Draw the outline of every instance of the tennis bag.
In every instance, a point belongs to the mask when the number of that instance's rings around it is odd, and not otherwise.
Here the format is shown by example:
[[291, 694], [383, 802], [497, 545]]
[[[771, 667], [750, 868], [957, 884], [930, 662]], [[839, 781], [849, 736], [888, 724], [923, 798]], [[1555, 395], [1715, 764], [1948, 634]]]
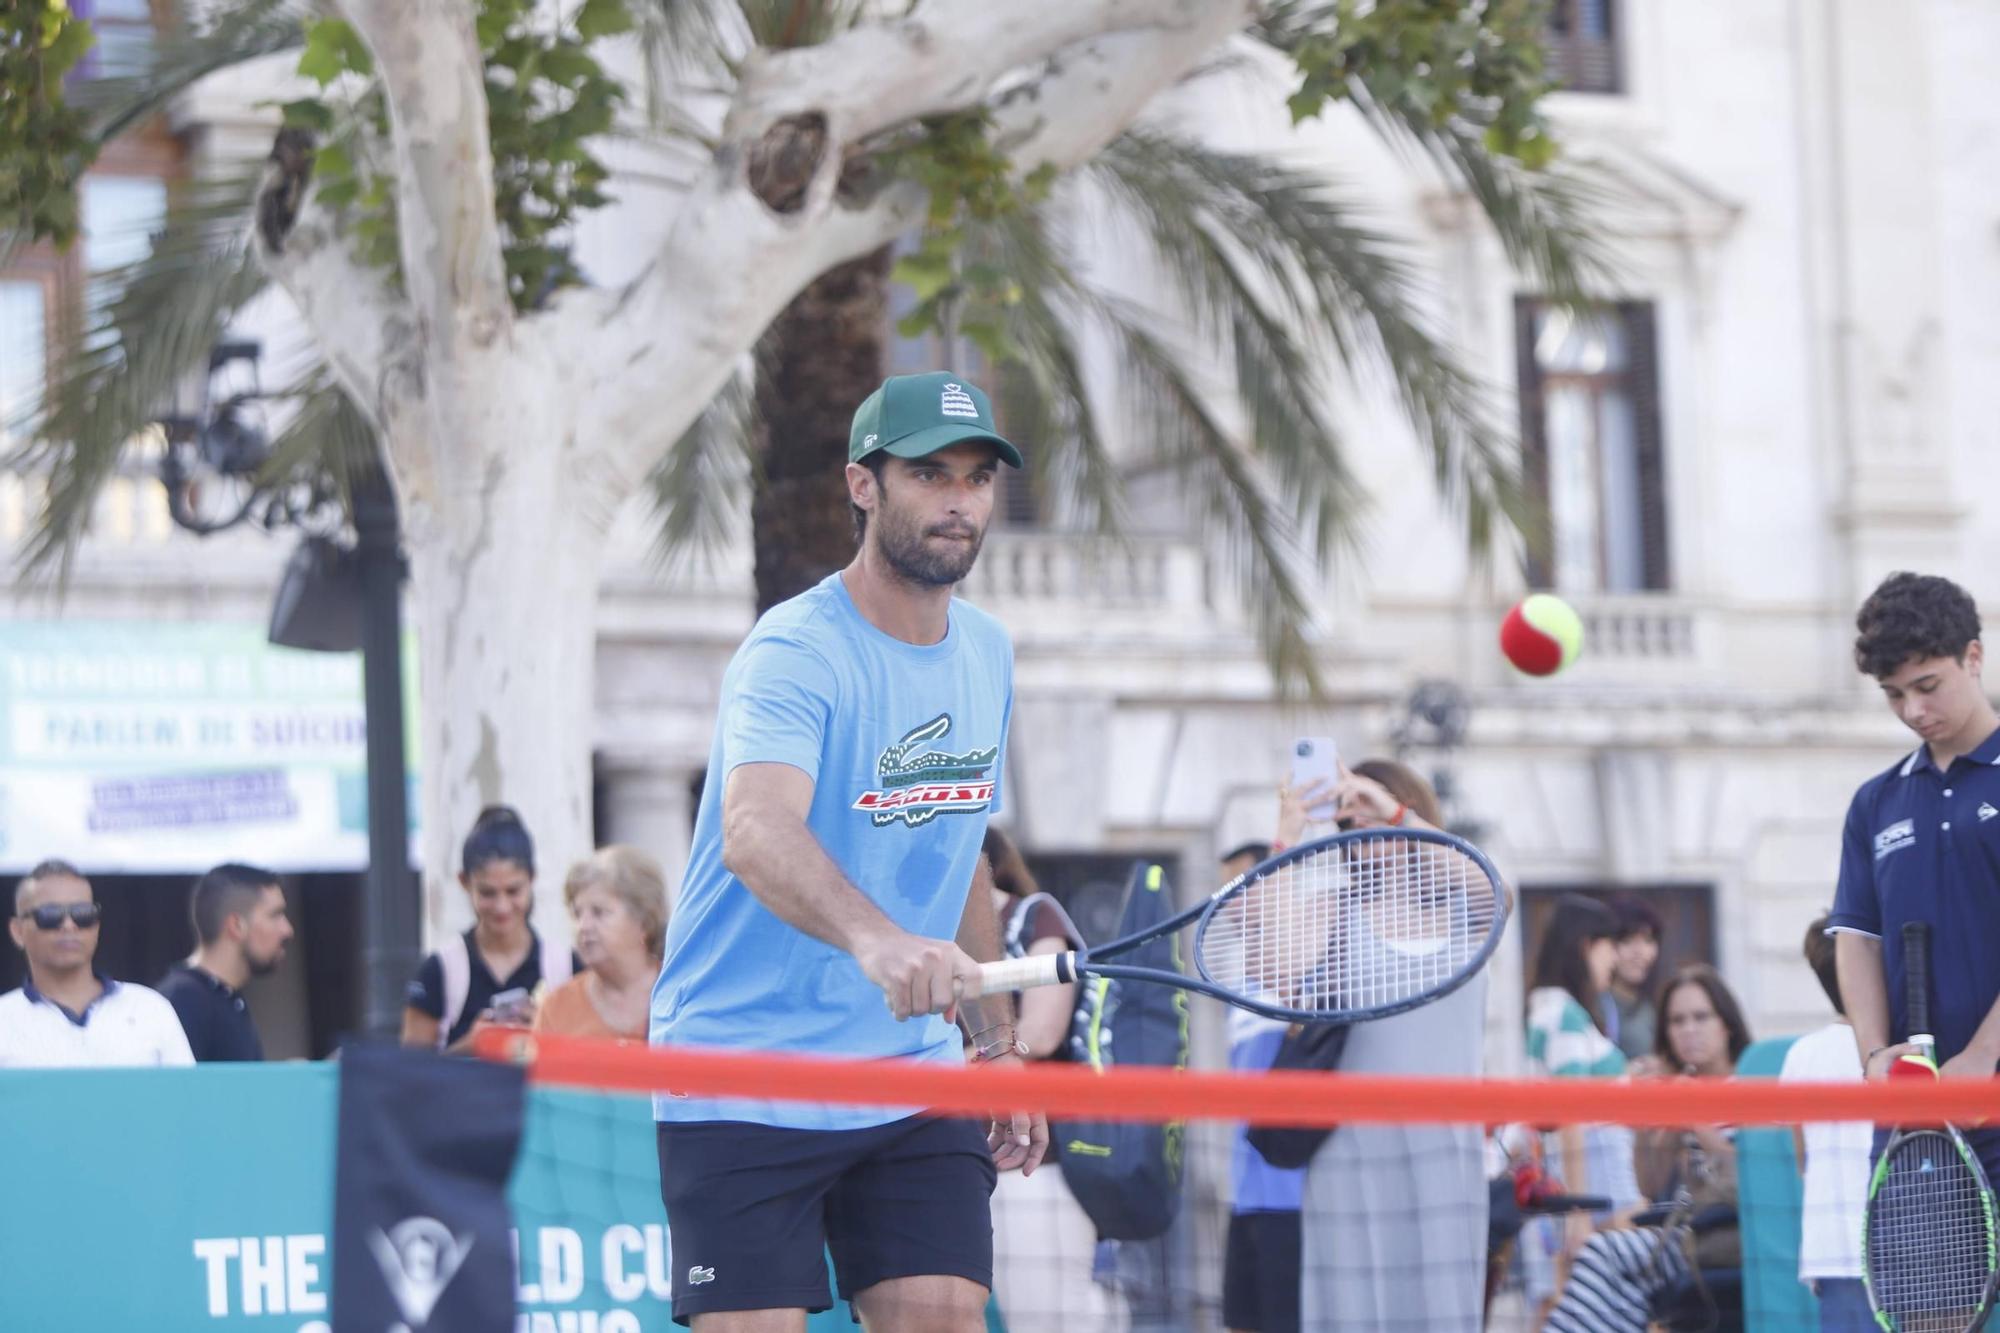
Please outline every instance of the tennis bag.
[[[1182, 1195], [1185, 1122], [1141, 1123], [1078, 1119], [1059, 1122], [1051, 1130], [1066, 1184], [1104, 1240], [1145, 1240], [1164, 1234], [1175, 1218]], [[1189, 1051], [1187, 993], [1175, 987], [1084, 975], [1069, 1037], [1069, 1059], [1102, 1072], [1120, 1065], [1186, 1068]], [[1173, 904], [1162, 867], [1142, 861], [1135, 863], [1126, 886], [1122, 914], [1114, 938], [1141, 931], [1171, 915]], [[1136, 965], [1180, 970], [1183, 964], [1178, 937], [1151, 942], [1128, 960]]]

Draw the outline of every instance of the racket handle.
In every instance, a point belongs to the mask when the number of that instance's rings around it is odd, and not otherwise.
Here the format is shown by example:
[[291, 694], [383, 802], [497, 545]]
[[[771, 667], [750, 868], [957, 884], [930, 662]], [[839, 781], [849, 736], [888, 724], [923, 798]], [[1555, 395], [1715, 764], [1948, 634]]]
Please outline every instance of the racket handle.
[[1906, 1039], [1920, 1044], [1931, 1040], [1930, 989], [1929, 967], [1930, 963], [1931, 931], [1929, 924], [1921, 921], [1906, 922], [1902, 929], [1903, 963], [1905, 978], [1905, 1002], [1908, 1031]]
[[959, 978], [957, 985], [958, 995], [966, 998], [1070, 982], [1076, 979], [1075, 952], [1035, 955], [981, 964], [976, 978]]

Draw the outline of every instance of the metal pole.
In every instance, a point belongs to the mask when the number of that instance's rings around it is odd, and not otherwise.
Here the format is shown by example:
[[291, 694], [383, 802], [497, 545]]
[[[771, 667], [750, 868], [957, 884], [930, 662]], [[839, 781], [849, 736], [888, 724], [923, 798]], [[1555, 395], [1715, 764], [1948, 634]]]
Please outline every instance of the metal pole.
[[353, 515], [357, 534], [355, 557], [360, 584], [365, 716], [369, 861], [364, 890], [363, 957], [366, 1032], [391, 1037], [400, 1031], [405, 989], [420, 960], [420, 891], [409, 864], [400, 610], [402, 563], [396, 502], [385, 477], [356, 487]]

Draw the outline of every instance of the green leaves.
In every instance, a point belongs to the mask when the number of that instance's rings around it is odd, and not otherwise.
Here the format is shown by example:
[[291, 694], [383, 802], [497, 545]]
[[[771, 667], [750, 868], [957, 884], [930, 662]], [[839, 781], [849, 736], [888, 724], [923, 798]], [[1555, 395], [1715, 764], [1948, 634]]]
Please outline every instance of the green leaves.
[[[589, 144], [612, 130], [626, 91], [593, 54], [592, 43], [629, 32], [636, 26], [628, 0], [585, 0], [566, 27], [550, 27], [529, 0], [480, 0], [474, 22], [484, 70], [496, 205], [511, 298], [520, 310], [539, 308], [555, 290], [581, 282], [569, 240], [578, 214], [612, 202], [605, 188], [610, 173]], [[386, 109], [370, 53], [350, 24], [330, 17], [307, 25], [298, 71], [328, 90], [348, 75], [369, 82], [368, 90], [344, 105], [318, 97], [287, 102], [281, 107], [286, 125], [311, 131], [323, 141], [315, 157], [314, 181], [319, 202], [342, 212], [366, 262], [393, 270], [398, 261], [393, 182], [373, 165], [380, 152], [368, 151], [387, 137]]]
[[1292, 57], [1302, 81], [1287, 103], [1295, 121], [1312, 118], [1334, 102], [1366, 100], [1399, 116], [1441, 128], [1455, 124], [1474, 127], [1491, 153], [1516, 159], [1532, 170], [1551, 162], [1556, 149], [1540, 110], [1540, 99], [1551, 87], [1542, 70], [1548, 0], [1398, 0], [1394, 4], [1341, 0], [1281, 0], [1258, 26], [1261, 37]]
[[76, 187], [97, 151], [82, 113], [64, 101], [64, 80], [95, 41], [89, 24], [72, 16], [64, 0], [16, 0], [0, 13], [0, 252], [8, 239], [49, 240], [64, 248], [74, 240], [79, 224]]
[[931, 196], [925, 227], [916, 250], [899, 258], [891, 277], [909, 284], [919, 301], [896, 327], [905, 337], [917, 337], [930, 330], [951, 331], [972, 341], [990, 360], [1006, 360], [1011, 350], [1006, 311], [1021, 300], [1022, 288], [1005, 269], [991, 264], [962, 265], [958, 258], [971, 227], [994, 223], [1047, 198], [1056, 174], [1047, 164], [1017, 183], [1010, 158], [991, 143], [992, 114], [984, 108], [923, 119], [917, 136], [882, 153], [880, 160], [886, 172], [921, 183]]
[[298, 64], [298, 72], [325, 89], [347, 73], [366, 78], [372, 76], [374, 68], [372, 57], [358, 33], [344, 20], [328, 18], [314, 21], [306, 28], [306, 43]]
[[578, 214], [612, 202], [604, 187], [610, 174], [589, 143], [610, 131], [626, 95], [623, 85], [607, 73], [590, 47], [593, 41], [632, 30], [634, 22], [625, 0], [587, 0], [572, 19], [572, 31], [550, 30], [522, 0], [484, 0], [477, 28], [484, 53], [497, 216], [503, 231], [504, 258], [511, 296], [519, 310], [537, 309], [558, 289], [582, 282], [569, 239]]
[[573, 22], [579, 39], [587, 43], [606, 37], [619, 35], [633, 30], [636, 24], [625, 0], [586, 0]]

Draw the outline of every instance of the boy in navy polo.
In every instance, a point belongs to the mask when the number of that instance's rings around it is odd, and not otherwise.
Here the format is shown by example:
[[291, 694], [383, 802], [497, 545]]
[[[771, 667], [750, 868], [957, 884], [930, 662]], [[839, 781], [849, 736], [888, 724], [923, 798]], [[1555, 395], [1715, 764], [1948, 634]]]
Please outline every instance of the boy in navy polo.
[[[1827, 931], [1834, 933], [1839, 984], [1868, 1079], [1883, 1079], [1894, 1060], [1908, 1049], [1900, 931], [1910, 920], [1930, 923], [1932, 942], [1932, 1024], [1943, 1076], [1991, 1078], [2000, 1062], [2000, 812], [2000, 719], [1980, 684], [1983, 656], [1977, 607], [1964, 589], [1941, 577], [1896, 573], [1882, 583], [1858, 612], [1856, 658], [1859, 669], [1877, 679], [1892, 710], [1923, 742], [1914, 752], [1862, 786], [1853, 798], [1846, 821], [1839, 884]], [[2000, 1179], [2000, 1129], [1967, 1134], [1991, 1176]]]

